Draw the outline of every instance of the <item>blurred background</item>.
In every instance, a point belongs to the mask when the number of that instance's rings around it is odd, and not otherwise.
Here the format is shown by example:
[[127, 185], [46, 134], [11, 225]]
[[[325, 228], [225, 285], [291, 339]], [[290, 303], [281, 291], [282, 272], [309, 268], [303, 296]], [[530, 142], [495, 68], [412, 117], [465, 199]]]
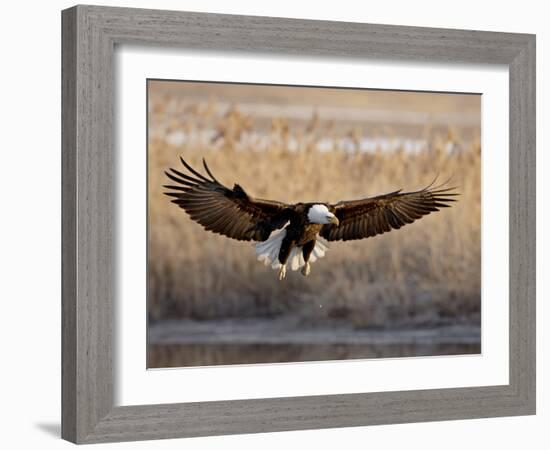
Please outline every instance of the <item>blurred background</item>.
[[[148, 368], [191, 366], [480, 353], [481, 273], [480, 125], [481, 103], [480, 95], [160, 81], [148, 80]], [[198, 169], [204, 156], [217, 179], [231, 188], [236, 181], [251, 195], [290, 203], [302, 201], [334, 202], [377, 195], [398, 189], [413, 190], [424, 188], [438, 175], [441, 182], [452, 176], [452, 184], [460, 187], [459, 203], [398, 230], [361, 241], [332, 242], [326, 256], [312, 264], [312, 273], [307, 279], [298, 272], [289, 272], [282, 283], [277, 278], [277, 272], [256, 260], [253, 243], [236, 241], [206, 231], [162, 194], [166, 168], [181, 169], [180, 155]]]

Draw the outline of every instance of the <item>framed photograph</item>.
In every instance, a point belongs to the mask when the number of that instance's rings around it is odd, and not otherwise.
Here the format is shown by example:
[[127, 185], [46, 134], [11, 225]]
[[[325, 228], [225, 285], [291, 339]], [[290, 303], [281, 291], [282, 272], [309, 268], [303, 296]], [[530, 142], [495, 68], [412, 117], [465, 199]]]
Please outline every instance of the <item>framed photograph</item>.
[[76, 444], [535, 414], [535, 39], [534, 35], [87, 6], [76, 6], [62, 12], [63, 150], [62, 436]]
[[[148, 271], [148, 368], [471, 354], [481, 354], [481, 175], [481, 95], [359, 89], [155, 80], [148, 80]], [[395, 190], [405, 180], [418, 188], [409, 192]], [[403, 232], [366, 242], [370, 238], [403, 228]], [[436, 218], [434, 213], [452, 205], [453, 209]], [[223, 184], [225, 176], [237, 180], [238, 184]], [[367, 191], [388, 192], [364, 198]]]

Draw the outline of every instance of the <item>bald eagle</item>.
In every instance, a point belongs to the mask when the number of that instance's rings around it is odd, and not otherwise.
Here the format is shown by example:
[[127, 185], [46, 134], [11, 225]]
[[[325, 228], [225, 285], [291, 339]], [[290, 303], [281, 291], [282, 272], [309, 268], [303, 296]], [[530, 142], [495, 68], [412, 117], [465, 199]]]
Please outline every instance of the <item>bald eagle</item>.
[[330, 204], [318, 202], [289, 204], [276, 201], [253, 198], [237, 183], [231, 189], [225, 186], [214, 177], [204, 159], [203, 164], [206, 176], [194, 169], [184, 160], [180, 159], [188, 174], [172, 168], [165, 172], [166, 176], [178, 184], [162, 186], [168, 190], [165, 194], [173, 198], [172, 202], [184, 209], [191, 218], [207, 230], [241, 241], [257, 241], [256, 253], [259, 260], [279, 271], [279, 280], [285, 278], [287, 264], [294, 270], [301, 268], [301, 273], [305, 276], [309, 275], [311, 268], [310, 263], [324, 256], [328, 248], [327, 241], [354, 240], [366, 238], [397, 229], [441, 208], [450, 206], [457, 194], [454, 187], [432, 187], [433, 182], [424, 189], [412, 192], [395, 191], [379, 196]]

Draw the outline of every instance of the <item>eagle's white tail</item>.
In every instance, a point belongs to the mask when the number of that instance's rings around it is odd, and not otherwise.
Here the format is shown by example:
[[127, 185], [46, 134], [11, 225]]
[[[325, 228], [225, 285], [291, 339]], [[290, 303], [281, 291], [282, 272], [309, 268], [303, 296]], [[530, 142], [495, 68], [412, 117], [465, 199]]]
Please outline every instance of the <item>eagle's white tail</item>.
[[[283, 240], [286, 235], [286, 230], [283, 230], [275, 234], [265, 241], [256, 244], [255, 249], [258, 261], [264, 262], [265, 266], [270, 265], [274, 269], [279, 269], [281, 265], [278, 259], [280, 248]], [[302, 251], [302, 247], [294, 247], [291, 252], [286, 264], [294, 271], [305, 265]], [[315, 262], [318, 258], [322, 258], [325, 254], [329, 247], [326, 241], [318, 236], [317, 238], [315, 247], [310, 256], [309, 262], [311, 263]]]

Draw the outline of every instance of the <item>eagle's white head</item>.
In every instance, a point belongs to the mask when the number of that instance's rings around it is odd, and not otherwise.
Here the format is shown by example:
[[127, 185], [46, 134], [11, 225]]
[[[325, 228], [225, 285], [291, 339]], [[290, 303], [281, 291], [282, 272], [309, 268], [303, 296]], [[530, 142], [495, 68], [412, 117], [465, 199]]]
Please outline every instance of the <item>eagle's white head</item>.
[[339, 221], [337, 217], [332, 213], [328, 209], [326, 205], [322, 204], [315, 204], [309, 208], [307, 215], [308, 220], [310, 223], [323, 224], [332, 224], [339, 225]]

